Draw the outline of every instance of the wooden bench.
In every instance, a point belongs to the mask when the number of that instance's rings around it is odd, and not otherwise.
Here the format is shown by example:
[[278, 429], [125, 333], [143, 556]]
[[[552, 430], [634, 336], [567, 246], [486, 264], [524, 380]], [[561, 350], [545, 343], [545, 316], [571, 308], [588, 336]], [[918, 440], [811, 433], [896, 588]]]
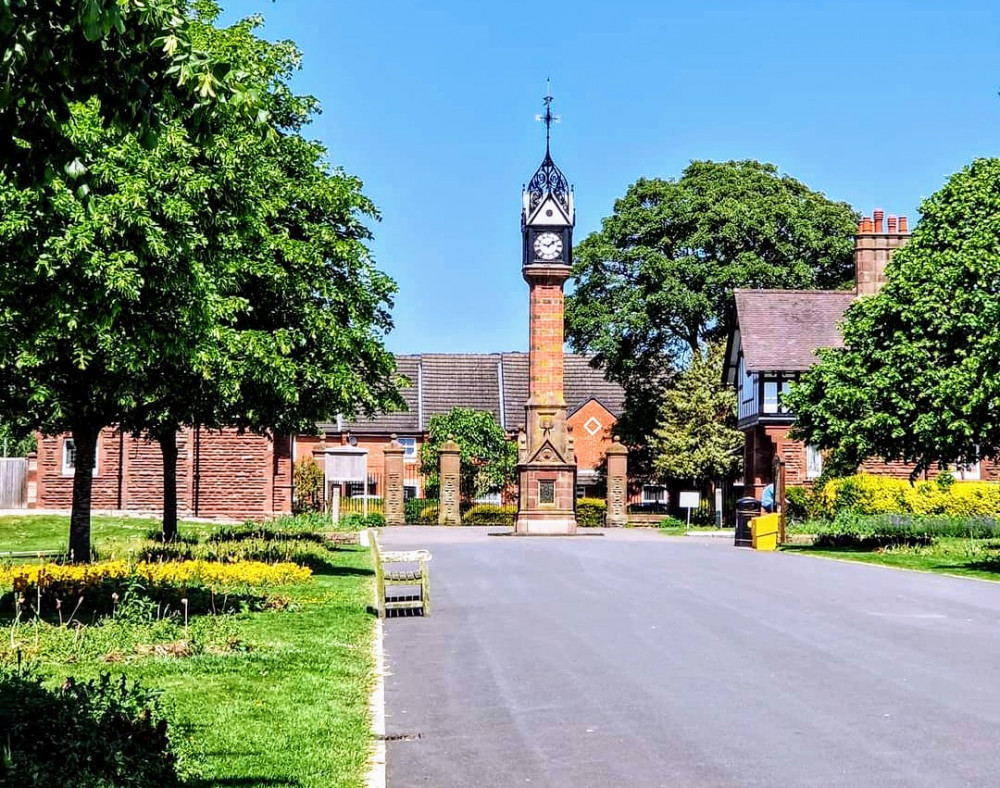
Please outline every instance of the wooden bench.
[[[433, 558], [428, 550], [400, 551], [382, 551], [379, 546], [376, 533], [370, 530], [369, 537], [375, 566], [378, 613], [380, 618], [384, 618], [388, 610], [421, 610], [423, 616], [429, 615], [429, 580], [427, 563]], [[409, 586], [418, 589], [417, 593], [387, 596], [387, 586]]]

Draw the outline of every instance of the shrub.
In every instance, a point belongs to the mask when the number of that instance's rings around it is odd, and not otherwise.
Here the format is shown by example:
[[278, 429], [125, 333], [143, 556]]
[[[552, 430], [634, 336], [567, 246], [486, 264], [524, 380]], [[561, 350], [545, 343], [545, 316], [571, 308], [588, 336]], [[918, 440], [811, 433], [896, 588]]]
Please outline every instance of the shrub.
[[105, 673], [94, 681], [78, 682], [68, 677], [60, 689], [45, 689], [40, 679], [29, 671], [0, 666], [0, 733], [3, 739], [3, 756], [0, 760], [0, 784], [60, 788], [138, 788], [142, 786], [179, 786], [176, 756], [167, 733], [167, 726], [155, 694], [136, 683], [128, 683], [125, 677], [113, 680]]
[[686, 522], [672, 516], [665, 516], [659, 523], [658, 527], [664, 529], [686, 529]]
[[467, 510], [462, 516], [462, 523], [468, 525], [513, 525], [516, 510], [516, 506], [510, 506], [491, 504], [476, 504]]
[[369, 528], [374, 528], [383, 527], [385, 523], [384, 515], [380, 512], [371, 512], [366, 516], [360, 513], [349, 513], [344, 515], [338, 520], [337, 525], [338, 530], [363, 530]]
[[[406, 523], [411, 524], [415, 524], [421, 522], [421, 514], [425, 508], [432, 507], [436, 507], [439, 502], [435, 499], [411, 498], [404, 501], [404, 515]], [[435, 513], [435, 522], [436, 520], [436, 511]]]
[[324, 471], [310, 456], [294, 463], [293, 470], [293, 480], [295, 495], [295, 507], [297, 512], [311, 512], [320, 510], [323, 494]]
[[937, 537], [952, 537], [982, 539], [994, 539], [1000, 537], [1000, 520], [993, 517], [969, 517], [949, 515], [898, 514], [890, 515], [862, 515], [844, 512], [831, 521], [815, 521], [810, 523], [816, 534], [816, 547], [851, 547], [865, 549], [901, 544], [928, 544]]
[[292, 563], [308, 567], [314, 570], [332, 565], [332, 553], [337, 548], [330, 540], [319, 534], [302, 534], [292, 537], [277, 535], [265, 531], [256, 536], [242, 535], [237, 540], [212, 540], [202, 544], [170, 543], [165, 544], [153, 542], [140, 545], [135, 552], [136, 560], [150, 562], [199, 560], [229, 563], [240, 561], [255, 561], [267, 563]]
[[606, 512], [607, 506], [605, 500], [596, 498], [581, 498], [576, 500], [576, 516], [577, 524], [582, 527], [599, 527], [604, 525], [606, 520]]
[[907, 480], [861, 473], [850, 477], [830, 479], [812, 497], [812, 507], [816, 516], [831, 519], [843, 512], [868, 515], [895, 514], [982, 516], [1000, 515], [1000, 484], [980, 482], [959, 482], [946, 478], [943, 482], [921, 481], [911, 485]]
[[436, 502], [426, 506], [421, 509], [418, 517], [417, 522], [421, 524], [437, 524], [439, 515], [439, 507]]
[[810, 502], [810, 495], [808, 490], [802, 487], [796, 487], [787, 487], [785, 492], [786, 498], [786, 514], [790, 519], [797, 520], [804, 520], [809, 516]]
[[708, 500], [703, 499], [699, 501], [699, 506], [691, 511], [690, 520], [692, 526], [699, 527], [713, 527], [716, 523], [715, 514]]
[[6, 587], [16, 595], [23, 605], [36, 605], [35, 614], [43, 601], [58, 607], [63, 599], [72, 605], [77, 598], [86, 601], [90, 610], [107, 606], [127, 592], [141, 591], [144, 597], [156, 598], [163, 594], [172, 599], [190, 590], [209, 589], [223, 592], [301, 582], [311, 577], [311, 570], [292, 563], [269, 564], [253, 561], [222, 563], [197, 560], [156, 563], [112, 560], [86, 565], [64, 565], [49, 563], [12, 566], [0, 569], [0, 588]]

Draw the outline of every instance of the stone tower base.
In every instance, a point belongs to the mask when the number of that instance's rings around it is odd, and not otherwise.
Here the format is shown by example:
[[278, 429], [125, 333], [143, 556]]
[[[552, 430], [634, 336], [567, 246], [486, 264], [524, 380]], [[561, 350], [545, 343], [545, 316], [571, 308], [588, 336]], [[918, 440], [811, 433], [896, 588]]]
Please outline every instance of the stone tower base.
[[519, 504], [515, 524], [515, 533], [527, 535], [567, 535], [576, 533], [575, 499], [576, 466], [563, 463], [526, 463], [518, 466], [519, 484]]

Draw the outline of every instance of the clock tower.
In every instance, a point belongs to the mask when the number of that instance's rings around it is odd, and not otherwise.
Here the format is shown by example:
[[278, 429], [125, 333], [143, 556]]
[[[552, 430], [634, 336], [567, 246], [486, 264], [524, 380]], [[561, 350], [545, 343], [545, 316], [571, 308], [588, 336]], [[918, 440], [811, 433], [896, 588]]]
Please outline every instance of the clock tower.
[[523, 192], [521, 222], [523, 242], [522, 273], [529, 287], [529, 396], [525, 406], [526, 426], [519, 436], [518, 459], [519, 494], [515, 530], [519, 534], [572, 534], [576, 531], [575, 508], [576, 462], [572, 439], [566, 426], [566, 406], [563, 389], [564, 298], [563, 287], [571, 272], [572, 232], [575, 221], [574, 196], [568, 181], [553, 161], [550, 152], [551, 123], [557, 119], [551, 112], [552, 96], [545, 96], [545, 115], [538, 117], [546, 124], [546, 152], [542, 163]]

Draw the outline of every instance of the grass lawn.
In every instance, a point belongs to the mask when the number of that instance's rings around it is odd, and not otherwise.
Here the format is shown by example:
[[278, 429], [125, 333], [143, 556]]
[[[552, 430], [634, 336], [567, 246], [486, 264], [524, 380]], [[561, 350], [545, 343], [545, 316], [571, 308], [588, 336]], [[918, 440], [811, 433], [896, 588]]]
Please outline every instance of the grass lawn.
[[[295, 786], [303, 788], [364, 785], [371, 743], [368, 703], [373, 680], [372, 640], [375, 620], [367, 610], [372, 598], [372, 576], [368, 549], [344, 545], [331, 553], [330, 564], [304, 583], [277, 589], [275, 609], [212, 617], [196, 622], [212, 645], [195, 650], [193, 656], [154, 656], [146, 649], [125, 649], [123, 653], [100, 653], [105, 647], [95, 626], [89, 650], [72, 646], [71, 633], [50, 626], [38, 654], [40, 669], [56, 684], [68, 677], [91, 678], [102, 672], [122, 674], [163, 691], [163, 700], [175, 720], [171, 732], [191, 773], [186, 786]], [[68, 528], [68, 517], [0, 517], [0, 550], [48, 549], [59, 546]], [[95, 517], [94, 530], [97, 552], [115, 550], [128, 540], [140, 540], [157, 522]], [[178, 638], [177, 623], [171, 633], [159, 626], [142, 624], [136, 636], [153, 644]], [[181, 534], [204, 533], [212, 526], [181, 524]], [[39, 640], [26, 626], [23, 634], [26, 651]], [[198, 629], [193, 621], [189, 639], [196, 640]], [[53, 638], [46, 653], [45, 638]]]
[[874, 550], [844, 548], [836, 549], [807, 546], [784, 546], [783, 551], [876, 564], [914, 570], [957, 575], [1000, 581], [1000, 542], [995, 540], [948, 537], [936, 537], [930, 545], [885, 547]]
[[[69, 536], [69, 517], [65, 515], [44, 514], [0, 516], [0, 554], [12, 551], [42, 551], [67, 549]], [[102, 552], [133, 541], [141, 541], [149, 532], [160, 529], [160, 521], [152, 518], [144, 518], [94, 515], [91, 524], [91, 539], [100, 556]], [[180, 521], [179, 529], [182, 536], [206, 536], [221, 525]]]

